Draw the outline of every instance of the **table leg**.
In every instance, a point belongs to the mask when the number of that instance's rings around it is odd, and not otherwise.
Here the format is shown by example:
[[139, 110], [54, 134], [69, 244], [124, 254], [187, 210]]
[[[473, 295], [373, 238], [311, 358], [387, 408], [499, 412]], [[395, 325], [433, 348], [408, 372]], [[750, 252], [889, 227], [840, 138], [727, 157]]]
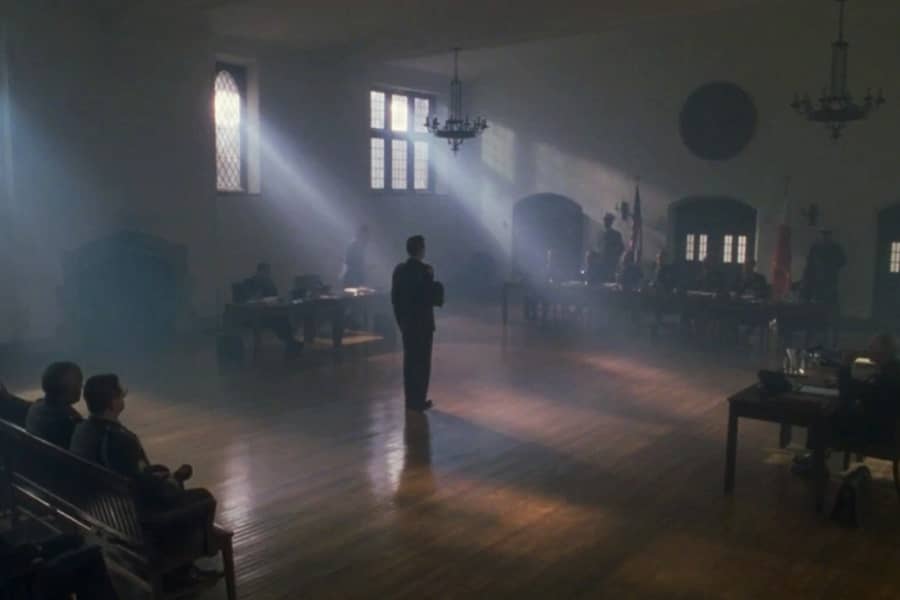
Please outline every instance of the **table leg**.
[[782, 423], [780, 427], [779, 440], [779, 447], [783, 449], [787, 447], [791, 443], [792, 439], [792, 426], [788, 423]]
[[333, 347], [338, 350], [342, 345], [342, 341], [344, 333], [344, 317], [345, 313], [344, 308], [339, 302], [335, 307], [332, 322], [332, 335]]
[[738, 422], [738, 417], [734, 412], [733, 408], [729, 407], [726, 453], [726, 462], [724, 488], [725, 493], [729, 494], [733, 491], [735, 478], [736, 456], [737, 444]]
[[811, 425], [810, 430], [812, 435], [813, 455], [813, 473], [816, 511], [821, 513], [824, 509], [827, 482], [827, 472], [825, 462], [825, 437], [822, 430], [822, 423]]

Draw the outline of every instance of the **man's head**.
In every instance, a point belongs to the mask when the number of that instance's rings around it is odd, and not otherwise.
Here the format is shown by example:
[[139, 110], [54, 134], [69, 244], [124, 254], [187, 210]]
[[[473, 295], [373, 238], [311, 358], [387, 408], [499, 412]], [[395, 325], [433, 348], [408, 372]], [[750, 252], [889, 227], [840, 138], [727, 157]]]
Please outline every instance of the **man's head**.
[[409, 256], [420, 260], [424, 258], [425, 254], [425, 238], [421, 235], [414, 235], [407, 240], [406, 245], [407, 252]]
[[611, 213], [606, 213], [603, 219], [604, 225], [606, 229], [607, 229], [611, 228], [614, 222], [615, 218], [615, 216]]
[[668, 260], [667, 254], [665, 250], [661, 250], [657, 253], [656, 260], [656, 264], [659, 265], [663, 265], [667, 263], [667, 258]]
[[833, 234], [832, 230], [830, 229], [821, 229], [820, 232], [822, 241], [827, 242], [831, 242], [833, 238], [832, 234]]
[[260, 262], [257, 266], [256, 272], [258, 275], [271, 276], [271, 264], [264, 262]]
[[47, 401], [62, 404], [75, 404], [80, 400], [82, 392], [83, 377], [81, 369], [74, 363], [66, 361], [51, 363], [44, 372], [42, 378], [42, 387]]
[[86, 404], [91, 415], [109, 418], [117, 418], [125, 408], [124, 402], [127, 392], [121, 385], [118, 376], [114, 374], [102, 374], [90, 377], [85, 384], [84, 393]]
[[359, 242], [366, 243], [369, 241], [370, 235], [369, 230], [367, 225], [361, 225], [357, 231], [356, 238]]

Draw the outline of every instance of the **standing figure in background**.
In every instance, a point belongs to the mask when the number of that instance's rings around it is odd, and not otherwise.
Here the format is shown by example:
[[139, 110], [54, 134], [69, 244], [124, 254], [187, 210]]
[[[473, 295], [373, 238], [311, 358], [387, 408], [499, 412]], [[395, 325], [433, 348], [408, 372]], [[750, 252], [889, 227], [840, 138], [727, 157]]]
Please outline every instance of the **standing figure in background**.
[[823, 229], [821, 233], [821, 238], [812, 245], [808, 254], [803, 276], [803, 295], [805, 300], [824, 304], [834, 309], [834, 313], [839, 311], [839, 273], [846, 263], [846, 256], [842, 247], [833, 240], [831, 230]]
[[820, 239], [812, 245], [809, 251], [803, 275], [803, 284], [801, 290], [801, 296], [803, 300], [824, 305], [827, 313], [826, 342], [832, 346], [837, 345], [837, 325], [840, 315], [839, 292], [839, 275], [840, 271], [846, 263], [846, 256], [842, 247], [833, 240], [831, 230], [822, 229]]
[[392, 279], [391, 298], [396, 320], [402, 334], [403, 350], [403, 370], [405, 401], [407, 410], [422, 412], [432, 407], [433, 403], [427, 397], [430, 376], [433, 339], [435, 329], [434, 306], [443, 306], [443, 286], [435, 281], [433, 268], [424, 262], [425, 252], [425, 238], [417, 234], [407, 240], [406, 247], [409, 258], [395, 268]]
[[367, 225], [362, 225], [358, 230], [355, 238], [349, 246], [346, 253], [342, 282], [344, 287], [359, 287], [367, 284], [366, 267], [367, 246], [370, 238], [369, 231]]
[[619, 262], [625, 249], [622, 234], [612, 227], [615, 219], [614, 214], [608, 213], [604, 217], [604, 230], [601, 235], [600, 242], [601, 251], [600, 270], [598, 276], [601, 282], [614, 282], [616, 278], [616, 273]]

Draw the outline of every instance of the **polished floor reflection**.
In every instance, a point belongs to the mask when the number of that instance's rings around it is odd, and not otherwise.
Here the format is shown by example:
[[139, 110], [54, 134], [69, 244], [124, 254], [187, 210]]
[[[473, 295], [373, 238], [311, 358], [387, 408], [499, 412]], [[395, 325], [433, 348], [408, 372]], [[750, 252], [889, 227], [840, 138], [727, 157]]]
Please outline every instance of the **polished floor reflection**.
[[[748, 356], [686, 351], [684, 347], [615, 335], [587, 340], [566, 340], [513, 328], [503, 340], [497, 321], [452, 316], [439, 324], [432, 395], [438, 407], [426, 415], [406, 415], [401, 404], [398, 354], [385, 354], [302, 371], [274, 360], [227, 375], [217, 373], [207, 342], [161, 361], [123, 362], [110, 358], [84, 365], [87, 371], [118, 370], [132, 390], [124, 420], [142, 436], [154, 462], [194, 463], [196, 483], [210, 487], [220, 500], [219, 519], [234, 529], [240, 596], [255, 599], [296, 598], [900, 598], [900, 572], [893, 568], [900, 549], [900, 510], [883, 463], [873, 463], [876, 479], [872, 511], [861, 530], [845, 530], [813, 512], [808, 484], [789, 474], [790, 455], [776, 449], [777, 431], [763, 424], [742, 424], [735, 497], [722, 497], [726, 394], [752, 380], [758, 363]], [[18, 390], [39, 370], [19, 373]], [[207, 597], [224, 597], [221, 589]]]

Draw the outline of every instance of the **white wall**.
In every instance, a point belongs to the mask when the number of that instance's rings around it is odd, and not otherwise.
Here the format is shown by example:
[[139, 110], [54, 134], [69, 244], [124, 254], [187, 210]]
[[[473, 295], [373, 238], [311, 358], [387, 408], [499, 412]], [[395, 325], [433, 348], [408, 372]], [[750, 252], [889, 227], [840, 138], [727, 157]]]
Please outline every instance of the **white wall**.
[[[480, 212], [494, 235], [508, 245], [512, 203], [534, 192], [558, 192], [576, 199], [595, 220], [634, 195], [634, 176], [640, 174], [648, 242], [657, 248], [665, 243], [667, 206], [672, 202], [690, 195], [726, 195], [743, 200], [760, 209], [759, 259], [762, 270], [769, 272], [775, 225], [782, 215], [784, 178], [791, 175], [794, 272], [798, 278], [813, 232], [804, 224], [799, 210], [814, 201], [822, 208], [823, 224], [832, 227], [851, 260], [843, 275], [845, 313], [860, 316], [869, 313], [873, 280], [875, 217], [879, 207], [900, 201], [897, 141], [900, 137], [900, 34], [900, 3], [889, 0], [862, 0], [849, 4], [850, 86], [860, 98], [868, 85], [884, 86], [890, 102], [868, 121], [850, 125], [841, 141], [833, 144], [823, 127], [799, 119], [788, 105], [796, 89], [816, 93], [826, 81], [831, 42], [836, 30], [834, 3], [794, 0], [698, 18], [649, 22], [605, 34], [467, 52], [463, 66], [477, 75], [469, 105], [493, 124], [480, 147]], [[710, 163], [693, 156], [681, 142], [677, 119], [685, 98], [699, 85], [716, 80], [733, 81], [749, 91], [758, 110], [757, 132], [747, 148], [736, 159]]]

